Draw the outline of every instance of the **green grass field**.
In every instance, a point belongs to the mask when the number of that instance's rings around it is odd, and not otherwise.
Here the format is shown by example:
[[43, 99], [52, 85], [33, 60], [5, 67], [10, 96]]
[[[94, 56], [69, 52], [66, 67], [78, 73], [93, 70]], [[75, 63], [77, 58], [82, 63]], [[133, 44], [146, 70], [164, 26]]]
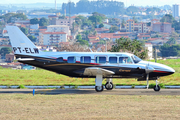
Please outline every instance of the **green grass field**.
[[[95, 80], [90, 78], [83, 78], [85, 79], [77, 78], [73, 78], [62, 75], [56, 74], [56, 73], [45, 70], [20, 70], [4, 69], [0, 69], [0, 85], [8, 85], [6, 86], [15, 85], [58, 85], [95, 85]], [[159, 60], [158, 63], [161, 63], [169, 66], [175, 69], [176, 70], [175, 74], [168, 76], [160, 78], [160, 83], [162, 83], [164, 85], [180, 85], [180, 59], [175, 59], [177, 60]], [[116, 85], [146, 85], [146, 81], [138, 81], [135, 79], [113, 79], [113, 83]], [[154, 81], [150, 81], [150, 84], [155, 84], [155, 82]], [[106, 81], [104, 79], [103, 83], [104, 85]]]

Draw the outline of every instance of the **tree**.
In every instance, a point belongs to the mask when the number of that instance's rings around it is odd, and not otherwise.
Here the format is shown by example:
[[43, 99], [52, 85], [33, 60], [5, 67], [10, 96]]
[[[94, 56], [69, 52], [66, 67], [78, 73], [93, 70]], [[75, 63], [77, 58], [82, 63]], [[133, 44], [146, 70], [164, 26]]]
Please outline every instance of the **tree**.
[[80, 40], [80, 38], [77, 42], [81, 43], [80, 44], [80, 45], [84, 45], [89, 46], [89, 45], [88, 41], [84, 40]]
[[123, 38], [123, 37], [119, 39], [116, 39], [116, 44], [112, 46], [112, 49], [111, 47], [110, 52], [120, 52], [120, 51], [124, 52], [128, 52], [132, 53], [137, 56], [143, 59], [147, 58], [147, 51], [144, 47], [144, 44], [137, 40], [133, 40], [132, 42], [129, 38]]
[[28, 34], [28, 29], [24, 27], [22, 27], [20, 28], [22, 32], [26, 35]]
[[24, 20], [28, 19], [27, 18], [27, 16], [22, 14], [23, 13], [16, 13], [18, 14], [12, 13], [7, 13], [7, 14], [0, 16], [0, 20], [1, 19], [3, 18], [5, 22], [5, 23], [9, 23], [12, 22], [12, 18], [16, 18], [14, 20], [18, 18]]
[[152, 13], [156, 11], [156, 12], [160, 12], [161, 10], [162, 9], [155, 7], [151, 7], [153, 8], [147, 8], [146, 12], [147, 14], [151, 12]]
[[36, 37], [31, 35], [28, 36], [28, 37], [32, 42], [36, 42]]
[[167, 15], [163, 16], [161, 20], [160, 21], [160, 22], [164, 22], [173, 23], [174, 19], [175, 20], [173, 16], [170, 14], [165, 14]]
[[177, 45], [178, 44], [174, 45], [170, 45], [166, 43], [164, 44], [162, 45], [164, 46], [160, 46], [160, 50], [162, 57], [175, 56], [179, 56], [180, 54], [180, 45], [179, 44]]
[[77, 40], [82, 40], [82, 37], [79, 33], [76, 37]]
[[119, 28], [116, 26], [111, 26], [113, 27], [110, 27], [109, 31], [111, 32], [109, 33], [113, 33], [117, 31], [118, 31]]
[[99, 28], [105, 27], [104, 26], [104, 24], [102, 22], [99, 26]]
[[151, 26], [151, 22], [145, 23], [147, 24], [147, 26]]
[[85, 36], [86, 40], [88, 40], [88, 36], [90, 33], [90, 31], [88, 30], [87, 30], [82, 33], [86, 35]]
[[166, 43], [170, 45], [175, 44], [176, 44], [176, 42], [175, 38], [170, 38]]
[[27, 18], [27, 16], [22, 13], [18, 13], [13, 16], [14, 17], [19, 18], [23, 20], [26, 20]]
[[124, 28], [126, 23], [124, 19], [123, 19], [121, 23], [122, 28]]
[[48, 24], [48, 19], [47, 19], [44, 17], [40, 19], [39, 24], [41, 26], [47, 26]]
[[32, 18], [34, 19], [30, 19], [30, 24], [39, 24], [39, 20], [36, 18]]
[[10, 47], [5, 47], [1, 48], [0, 52], [1, 56], [5, 57], [6, 55], [7, 54], [8, 54], [12, 51]]
[[179, 38], [179, 34], [175, 32], [172, 32], [171, 37], [175, 38]]
[[133, 20], [134, 20], [136, 24], [138, 22], [136, 18], [134, 17], [136, 16], [133, 16]]
[[134, 6], [130, 6], [125, 10], [130, 13], [138, 12], [139, 10], [139, 8]]
[[103, 14], [98, 13], [96, 12], [91, 13], [94, 14], [88, 18], [94, 25], [95, 26], [99, 23], [103, 23], [101, 22], [105, 19], [105, 15]]

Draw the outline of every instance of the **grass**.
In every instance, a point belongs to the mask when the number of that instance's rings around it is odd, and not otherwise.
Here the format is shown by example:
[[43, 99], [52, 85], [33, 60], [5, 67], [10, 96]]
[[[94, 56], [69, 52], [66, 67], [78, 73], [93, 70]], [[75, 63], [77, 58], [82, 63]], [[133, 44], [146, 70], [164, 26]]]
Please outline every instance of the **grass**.
[[[20, 70], [4, 69], [0, 69], [0, 85], [8, 85], [6, 86], [15, 85], [45, 85], [43, 86], [52, 85], [57, 85], [62, 86], [67, 85], [71, 85], [75, 86], [80, 85], [95, 85], [95, 79], [89, 78], [83, 78], [85, 79], [77, 78], [73, 78], [62, 75], [56, 74], [56, 73], [45, 70]], [[172, 60], [159, 60], [156, 62], [161, 63], [167, 65], [175, 69], [176, 71], [176, 73], [172, 75], [160, 78], [160, 83], [162, 83], [164, 85], [180, 85], [180, 59], [174, 59]], [[116, 85], [146, 85], [146, 81], [138, 81], [135, 79], [113, 79], [113, 83]], [[150, 84], [154, 84], [154, 81], [150, 81]], [[104, 79], [103, 84], [107, 83], [106, 82]]]
[[38, 95], [32, 96], [32, 94], [0, 94], [0, 119], [2, 120], [6, 119], [7, 120], [16, 120], [23, 119], [21, 120], [41, 119], [46, 120], [52, 119], [73, 120], [77, 119], [81, 120], [82, 119], [86, 119], [90, 120], [91, 119], [99, 120], [106, 119], [104, 120], [115, 119], [152, 119], [180, 119], [180, 104], [176, 104], [180, 102], [180, 96], [151, 96], [141, 95], [143, 96], [136, 95], [132, 96], [106, 95]]

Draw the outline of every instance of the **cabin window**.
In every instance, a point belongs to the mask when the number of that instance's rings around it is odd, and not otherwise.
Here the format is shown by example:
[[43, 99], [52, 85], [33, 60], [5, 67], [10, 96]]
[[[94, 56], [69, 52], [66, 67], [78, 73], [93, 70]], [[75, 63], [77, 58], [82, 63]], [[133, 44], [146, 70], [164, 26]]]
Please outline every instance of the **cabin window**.
[[122, 64], [132, 64], [132, 61], [130, 57], [119, 57], [119, 63]]
[[96, 59], [96, 63], [106, 63], [106, 57], [101, 56], [97, 56]]
[[116, 62], [117, 64], [117, 57], [109, 57], [109, 63], [115, 64]]
[[80, 58], [80, 62], [83, 63], [91, 63], [91, 57], [89, 56], [83, 56]]
[[55, 60], [58, 62], [63, 62], [63, 58], [61, 57], [60, 57]]
[[68, 57], [68, 58], [67, 62], [70, 63], [76, 63], [76, 59], [73, 55], [73, 57]]

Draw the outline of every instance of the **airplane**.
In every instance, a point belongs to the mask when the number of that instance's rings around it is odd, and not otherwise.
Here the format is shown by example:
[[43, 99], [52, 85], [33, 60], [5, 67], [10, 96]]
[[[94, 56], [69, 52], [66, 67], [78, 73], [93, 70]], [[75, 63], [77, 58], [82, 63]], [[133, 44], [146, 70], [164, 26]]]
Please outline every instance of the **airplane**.
[[172, 68], [162, 64], [146, 61], [142, 60], [133, 54], [120, 52], [44, 52], [39, 50], [20, 29], [16, 26], [6, 26], [9, 36], [12, 47], [17, 60], [22, 63], [27, 64], [34, 66], [61, 74], [71, 77], [86, 78], [95, 78], [95, 90], [98, 92], [102, 92], [104, 89], [104, 85], [103, 87], [102, 82], [106, 77], [106, 81], [105, 88], [108, 90], [112, 90], [114, 86], [112, 80], [114, 78], [137, 78], [138, 81], [147, 81], [147, 90], [149, 86], [149, 80], [155, 80], [156, 84], [154, 87], [154, 91], [160, 91], [160, 86], [158, 85], [158, 81], [159, 77], [163, 76], [172, 75], [176, 71]]

